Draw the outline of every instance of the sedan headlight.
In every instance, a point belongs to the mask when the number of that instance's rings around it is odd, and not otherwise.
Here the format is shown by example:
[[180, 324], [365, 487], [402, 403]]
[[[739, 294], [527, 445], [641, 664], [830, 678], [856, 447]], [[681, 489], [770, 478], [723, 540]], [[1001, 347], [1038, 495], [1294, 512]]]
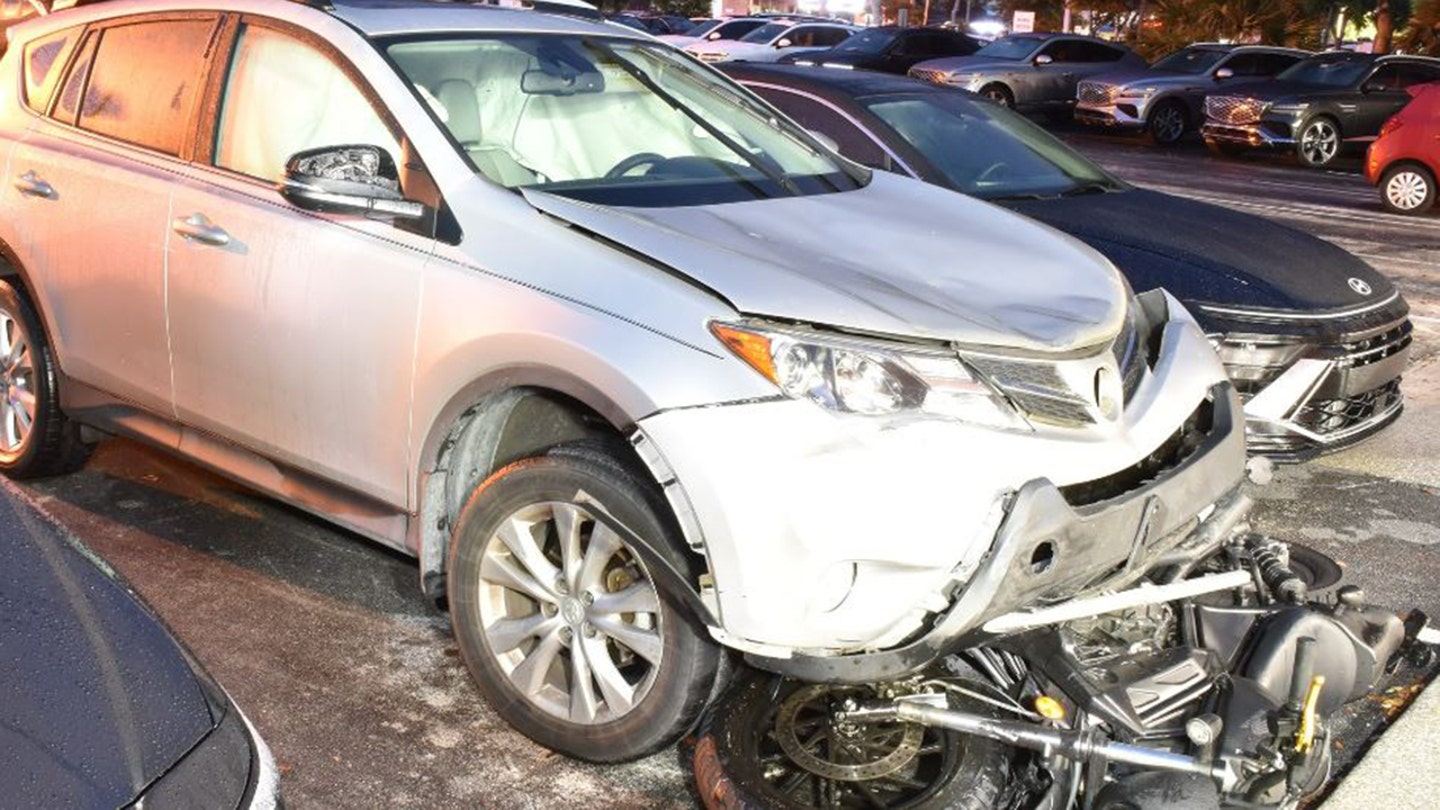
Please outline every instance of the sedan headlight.
[[830, 410], [867, 415], [883, 415], [913, 412], [949, 417], [972, 423], [1008, 429], [1029, 428], [1009, 404], [961, 362], [954, 352], [776, 327], [713, 322], [710, 329], [729, 350], [778, 387], [787, 397], [809, 400]]

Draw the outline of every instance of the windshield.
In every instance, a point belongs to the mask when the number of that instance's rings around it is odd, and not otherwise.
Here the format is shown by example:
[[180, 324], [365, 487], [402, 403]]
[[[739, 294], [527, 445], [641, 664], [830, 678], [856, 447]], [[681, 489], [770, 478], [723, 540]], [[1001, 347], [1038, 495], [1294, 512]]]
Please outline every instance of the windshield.
[[1361, 78], [1372, 65], [1368, 60], [1348, 58], [1330, 58], [1320, 57], [1300, 61], [1277, 75], [1276, 79], [1301, 83], [1339, 87], [1351, 86]]
[[725, 21], [721, 20], [705, 20], [697, 23], [691, 28], [682, 34], [686, 36], [697, 37], [701, 37], [707, 34], [723, 25]]
[[1152, 66], [1154, 70], [1191, 74], [1203, 73], [1209, 70], [1224, 58], [1228, 52], [1220, 50], [1204, 48], [1184, 48], [1160, 60]]
[[479, 172], [505, 187], [539, 189], [602, 204], [656, 206], [711, 203], [856, 189], [869, 175], [841, 165], [811, 136], [783, 120], [771, 109], [669, 46], [616, 38], [568, 35], [518, 34], [395, 42], [385, 50]]
[[756, 29], [741, 37], [739, 41], [751, 43], [767, 44], [789, 28], [791, 24], [783, 23], [768, 23]]
[[1044, 40], [1034, 37], [1008, 36], [993, 41], [977, 51], [975, 55], [989, 58], [1007, 60], [1022, 60], [1027, 58], [1043, 44]]
[[868, 29], [850, 37], [833, 49], [835, 53], [878, 53], [882, 51], [894, 40], [896, 33], [890, 30]]
[[956, 189], [983, 199], [1056, 195], [1099, 189], [1118, 189], [1122, 185], [1095, 164], [1020, 115], [994, 105], [970, 99], [958, 93], [928, 93], [909, 96], [883, 96], [864, 101], [867, 107], [920, 153]]

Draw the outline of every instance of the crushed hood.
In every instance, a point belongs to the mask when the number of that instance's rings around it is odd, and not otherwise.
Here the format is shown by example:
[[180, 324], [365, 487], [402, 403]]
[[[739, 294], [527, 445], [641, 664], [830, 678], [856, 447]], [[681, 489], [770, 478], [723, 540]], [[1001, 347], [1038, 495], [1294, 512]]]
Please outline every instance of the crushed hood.
[[660, 263], [710, 289], [744, 314], [838, 327], [853, 331], [1041, 351], [1060, 351], [1093, 345], [1114, 337], [1126, 307], [1124, 282], [1110, 263], [1083, 244], [1005, 210], [944, 189], [877, 171], [865, 188], [854, 191], [713, 205], [660, 208], [623, 208], [594, 205], [532, 190], [523, 194], [538, 209]]

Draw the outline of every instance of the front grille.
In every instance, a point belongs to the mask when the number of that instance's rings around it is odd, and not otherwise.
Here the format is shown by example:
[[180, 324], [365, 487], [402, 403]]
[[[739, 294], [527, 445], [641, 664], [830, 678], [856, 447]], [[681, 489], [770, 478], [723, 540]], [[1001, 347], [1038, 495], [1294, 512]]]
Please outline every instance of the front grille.
[[1396, 326], [1381, 333], [1361, 339], [1341, 342], [1334, 347], [1341, 355], [1336, 365], [1349, 368], [1359, 368], [1379, 362], [1403, 351], [1411, 345], [1413, 327], [1410, 321], [1406, 320]]
[[1252, 98], [1235, 96], [1208, 96], [1205, 102], [1206, 114], [1208, 119], [1232, 125], [1252, 124], [1258, 122], [1269, 104]]
[[1091, 81], [1084, 81], [1079, 83], [1077, 91], [1077, 98], [1081, 103], [1101, 105], [1110, 103], [1114, 97], [1117, 88], [1113, 86]]
[[[966, 360], [1003, 392], [1029, 420], [1064, 427], [1080, 427], [1095, 424], [1096, 392], [1087, 382], [1092, 379], [1094, 359], [1078, 361], [1086, 364], [1086, 388], [1077, 390], [1065, 380], [1056, 361], [996, 356], [967, 356]], [[1138, 318], [1140, 313], [1133, 307], [1108, 350], [1121, 379], [1122, 402], [1128, 403], [1140, 386], [1149, 363], [1150, 341]]]
[[1132, 466], [1101, 478], [1060, 487], [1061, 494], [1070, 505], [1078, 507], [1098, 503], [1127, 494], [1161, 477], [1193, 455], [1214, 429], [1214, 403], [1207, 397], [1177, 431], [1150, 454]]
[[1321, 435], [1333, 434], [1349, 430], [1388, 412], [1401, 402], [1400, 378], [1396, 378], [1373, 389], [1348, 397], [1320, 400], [1312, 400], [1299, 408], [1292, 419], [1296, 425]]
[[947, 80], [948, 74], [943, 70], [923, 69], [915, 68], [910, 71], [909, 75], [914, 78], [933, 83], [940, 84], [945, 84]]

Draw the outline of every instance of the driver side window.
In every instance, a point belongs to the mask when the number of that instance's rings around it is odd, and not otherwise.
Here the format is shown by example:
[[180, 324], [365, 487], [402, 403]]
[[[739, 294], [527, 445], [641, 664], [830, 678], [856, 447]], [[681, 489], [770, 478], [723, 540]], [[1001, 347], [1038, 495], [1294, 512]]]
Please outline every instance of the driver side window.
[[215, 140], [214, 165], [272, 183], [281, 180], [289, 156], [309, 148], [358, 144], [374, 145], [385, 149], [398, 163], [401, 154], [395, 137], [345, 71], [320, 50], [278, 30], [247, 23], [240, 30], [223, 95]]

